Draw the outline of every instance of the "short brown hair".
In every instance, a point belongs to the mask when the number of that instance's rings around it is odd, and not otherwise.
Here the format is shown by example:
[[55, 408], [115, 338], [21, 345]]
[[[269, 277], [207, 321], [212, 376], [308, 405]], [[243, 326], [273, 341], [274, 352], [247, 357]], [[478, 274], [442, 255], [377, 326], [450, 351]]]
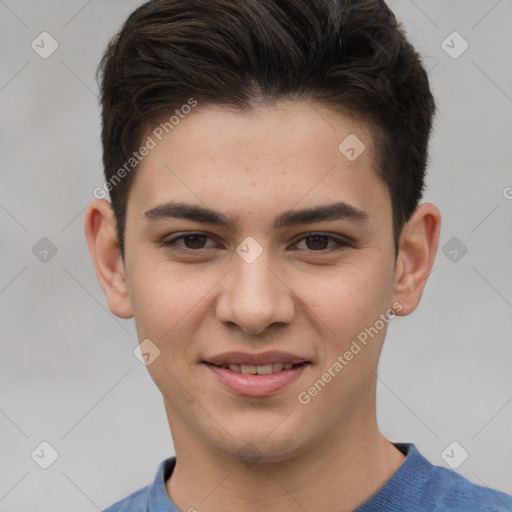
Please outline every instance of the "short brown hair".
[[[281, 99], [309, 99], [357, 118], [366, 123], [371, 132], [378, 174], [388, 187], [393, 209], [393, 230], [396, 249], [403, 225], [408, 221], [423, 195], [429, 139], [436, 107], [420, 56], [406, 38], [404, 29], [383, 0], [151, 0], [136, 9], [109, 43], [99, 65], [103, 158], [105, 180], [109, 182], [140, 146], [149, 128], [193, 98], [201, 104], [214, 104], [246, 109], [253, 107], [256, 101], [272, 103]], [[109, 190], [117, 225], [117, 234], [123, 260], [127, 201], [136, 166], [133, 172], [123, 172], [123, 179]]]

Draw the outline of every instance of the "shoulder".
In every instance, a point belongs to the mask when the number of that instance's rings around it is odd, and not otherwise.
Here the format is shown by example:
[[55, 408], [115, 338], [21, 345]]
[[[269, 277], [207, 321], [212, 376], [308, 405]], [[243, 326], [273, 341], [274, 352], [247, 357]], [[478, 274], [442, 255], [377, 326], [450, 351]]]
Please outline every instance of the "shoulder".
[[125, 498], [113, 504], [107, 508], [102, 511], [104, 512], [146, 512], [148, 508], [148, 492], [151, 486], [147, 486], [134, 492]]
[[432, 498], [437, 510], [475, 512], [512, 512], [512, 496], [503, 492], [497, 490], [473, 483], [455, 471], [437, 466], [432, 466], [430, 473], [430, 478], [425, 489], [425, 494]]
[[172, 505], [165, 489], [165, 481], [169, 478], [173, 471], [176, 459], [175, 457], [171, 457], [162, 461], [159, 465], [152, 485], [146, 486], [134, 492], [125, 498], [113, 504], [101, 512], [148, 512], [164, 508], [169, 511], [176, 510]]
[[426, 510], [440, 512], [512, 512], [512, 496], [500, 491], [474, 483], [454, 470], [439, 466], [433, 464], [420, 454], [414, 445], [409, 445], [407, 460], [410, 462], [403, 468], [407, 487], [416, 504], [421, 506], [418, 510]]
[[500, 491], [483, 486], [472, 482], [454, 470], [434, 465], [423, 456], [412, 443], [393, 443], [406, 457], [404, 461], [387, 483], [359, 508], [357, 512], [479, 512], [512, 512], [512, 496]]

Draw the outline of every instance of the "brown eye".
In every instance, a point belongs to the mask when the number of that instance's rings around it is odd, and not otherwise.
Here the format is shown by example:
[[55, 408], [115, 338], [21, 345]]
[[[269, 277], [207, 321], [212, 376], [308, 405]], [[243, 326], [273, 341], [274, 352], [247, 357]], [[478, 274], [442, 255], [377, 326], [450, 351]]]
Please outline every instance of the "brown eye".
[[[306, 252], [321, 252], [325, 253], [343, 250], [352, 246], [350, 243], [342, 239], [323, 233], [310, 233], [305, 236], [296, 242], [295, 246], [305, 240]], [[328, 247], [329, 242], [334, 242], [334, 247]]]
[[194, 234], [190, 235], [187, 235], [183, 237], [184, 242], [187, 248], [194, 249], [196, 249], [203, 248], [204, 242], [205, 244], [206, 235]]
[[313, 242], [311, 243], [306, 243], [309, 249], [314, 250], [321, 250], [325, 249], [327, 244], [328, 244], [328, 237], [324, 235], [312, 235], [314, 236], [310, 236], [306, 237], [306, 240], [311, 241]]
[[[200, 233], [183, 233], [162, 242], [162, 246], [170, 248], [178, 252], [198, 252], [202, 249], [207, 249], [213, 246], [205, 246], [205, 244], [210, 237], [208, 235]], [[182, 244], [178, 244], [179, 240], [183, 242]]]

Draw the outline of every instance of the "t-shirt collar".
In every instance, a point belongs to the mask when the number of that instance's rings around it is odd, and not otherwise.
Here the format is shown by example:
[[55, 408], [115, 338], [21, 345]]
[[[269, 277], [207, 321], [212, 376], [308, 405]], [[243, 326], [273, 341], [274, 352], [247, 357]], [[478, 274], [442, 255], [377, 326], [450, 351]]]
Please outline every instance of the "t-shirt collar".
[[[420, 489], [424, 483], [425, 476], [430, 466], [429, 462], [421, 456], [414, 444], [410, 443], [391, 443], [403, 453], [406, 457], [400, 466], [386, 483], [362, 505], [353, 512], [370, 512], [382, 505], [390, 506], [390, 498], [394, 496], [400, 496], [404, 489], [404, 485], [416, 487]], [[175, 466], [176, 458], [172, 457], [161, 462], [158, 468], [154, 482], [149, 491], [147, 512], [179, 512], [170, 499], [166, 491], [165, 482], [171, 476]]]

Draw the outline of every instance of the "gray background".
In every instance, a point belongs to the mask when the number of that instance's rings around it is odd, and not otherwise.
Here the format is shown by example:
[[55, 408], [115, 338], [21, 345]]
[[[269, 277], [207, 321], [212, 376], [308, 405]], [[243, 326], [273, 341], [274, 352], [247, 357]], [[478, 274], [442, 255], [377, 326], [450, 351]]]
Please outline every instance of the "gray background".
[[[83, 231], [84, 212], [95, 187], [102, 185], [99, 112], [94, 71], [106, 43], [140, 1], [114, 0], [23, 1], [0, 0], [0, 160], [1, 166], [0, 211], [1, 249], [0, 254], [0, 511], [95, 511], [152, 482], [158, 464], [174, 452], [160, 393], [132, 352], [137, 343], [133, 320], [121, 320], [110, 314], [95, 275]], [[439, 109], [432, 146], [426, 199], [440, 208], [443, 221], [439, 251], [419, 309], [408, 317], [399, 317], [390, 327], [381, 362], [377, 412], [382, 431], [390, 440], [413, 442], [435, 464], [448, 467], [440, 453], [455, 440], [470, 454], [458, 471], [472, 481], [512, 493], [512, 405], [511, 339], [512, 325], [512, 199], [511, 165], [512, 75], [512, 2], [508, 0], [392, 0], [389, 4], [405, 25], [410, 38], [423, 54]], [[51, 444], [60, 456], [47, 470], [40, 468], [30, 456], [43, 440]], [[42, 59], [30, 46], [43, 30], [49, 32], [60, 46], [48, 59]], [[469, 48], [455, 60], [440, 45], [455, 30], [469, 43]], [[455, 236], [469, 251], [454, 263], [441, 250]], [[43, 262], [31, 250], [45, 236], [57, 247], [57, 253]]]

